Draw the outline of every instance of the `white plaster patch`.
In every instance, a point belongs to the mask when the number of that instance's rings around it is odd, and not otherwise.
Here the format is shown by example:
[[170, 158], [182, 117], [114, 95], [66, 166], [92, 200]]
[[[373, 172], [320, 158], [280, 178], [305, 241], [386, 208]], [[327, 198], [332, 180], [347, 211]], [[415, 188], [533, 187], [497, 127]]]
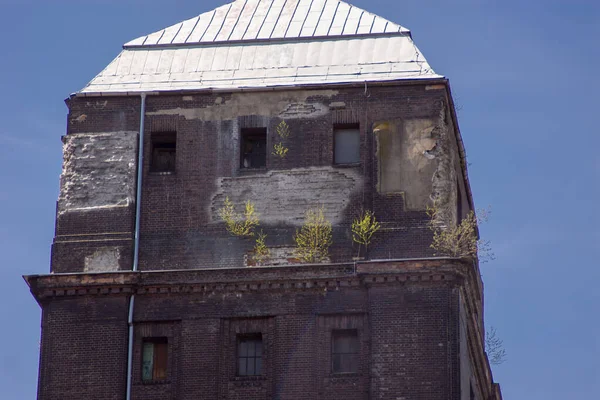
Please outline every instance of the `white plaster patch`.
[[120, 248], [116, 247], [105, 247], [97, 250], [91, 255], [85, 257], [84, 264], [84, 272], [102, 272], [117, 271], [119, 270]]
[[[207, 107], [199, 108], [179, 108], [160, 110], [153, 112], [148, 112], [147, 115], [172, 115], [181, 116], [189, 120], [194, 120], [198, 119], [207, 121], [224, 120], [231, 120], [243, 115], [253, 115], [271, 117], [283, 115], [287, 118], [315, 118], [329, 111], [327, 107], [320, 103], [307, 103], [306, 101], [309, 97], [318, 96], [330, 98], [340, 93], [334, 90], [295, 90], [292, 91], [232, 93], [230, 100], [224, 101], [220, 96], [215, 100], [215, 104]], [[293, 113], [289, 116], [284, 115], [287, 109], [295, 104], [307, 104], [316, 111], [302, 115]]]
[[137, 131], [122, 131], [118, 132], [81, 134], [66, 135], [63, 149], [64, 159], [61, 177], [61, 189], [58, 201], [58, 212], [62, 213], [70, 211], [120, 206], [126, 206], [134, 201], [135, 173], [135, 161], [137, 142]]
[[343, 220], [344, 212], [350, 201], [351, 195], [363, 188], [363, 180], [359, 170], [328, 167], [313, 167], [297, 169], [270, 171], [264, 174], [229, 178], [218, 178], [217, 183], [218, 191], [213, 197], [210, 213], [214, 222], [219, 222], [218, 211], [222, 206], [226, 195], [241, 211], [245, 202], [249, 200], [253, 202], [262, 223], [273, 224], [290, 224], [298, 226], [302, 225], [306, 211], [311, 208], [323, 206], [326, 217], [334, 224], [338, 224]]

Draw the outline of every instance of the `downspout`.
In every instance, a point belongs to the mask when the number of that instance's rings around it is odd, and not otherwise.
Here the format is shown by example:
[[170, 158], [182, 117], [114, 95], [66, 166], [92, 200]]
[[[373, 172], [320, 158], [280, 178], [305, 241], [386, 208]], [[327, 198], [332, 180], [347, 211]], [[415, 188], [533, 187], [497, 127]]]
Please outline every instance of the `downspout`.
[[[141, 214], [142, 176], [143, 178], [143, 152], [146, 102], [146, 93], [141, 93], [140, 129], [139, 134], [137, 167], [136, 198], [135, 226], [134, 231], [134, 257], [132, 269], [133, 273], [138, 271], [139, 255], [140, 218]], [[132, 378], [133, 350], [133, 337], [134, 333], [133, 326], [133, 318], [135, 298], [135, 293], [132, 292], [129, 303], [128, 320], [128, 343], [127, 366], [127, 377], [126, 400], [131, 400]]]

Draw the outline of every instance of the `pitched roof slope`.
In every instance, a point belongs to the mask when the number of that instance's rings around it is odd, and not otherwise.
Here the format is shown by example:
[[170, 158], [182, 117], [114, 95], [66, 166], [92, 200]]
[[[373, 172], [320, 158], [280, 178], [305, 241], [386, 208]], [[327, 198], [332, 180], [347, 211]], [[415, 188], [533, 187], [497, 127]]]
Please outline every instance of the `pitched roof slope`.
[[273, 87], [441, 78], [431, 68], [413, 42], [408, 29], [339, 0], [237, 0], [207, 13], [127, 43], [121, 53], [79, 93], [92, 96], [154, 91], [259, 89]]
[[126, 43], [124, 47], [142, 46], [196, 44], [248, 40], [260, 40], [294, 38], [312, 38], [319, 37], [408, 32], [406, 28], [339, 0], [238, 0], [211, 11], [161, 30]]

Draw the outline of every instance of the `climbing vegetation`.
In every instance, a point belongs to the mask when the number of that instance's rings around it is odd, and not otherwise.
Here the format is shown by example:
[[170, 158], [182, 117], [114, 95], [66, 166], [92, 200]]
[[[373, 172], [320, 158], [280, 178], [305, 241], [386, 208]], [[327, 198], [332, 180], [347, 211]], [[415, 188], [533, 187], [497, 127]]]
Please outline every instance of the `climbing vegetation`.
[[456, 225], [449, 224], [446, 226], [440, 225], [439, 220], [440, 209], [435, 205], [427, 208], [427, 213], [431, 219], [429, 224], [430, 228], [433, 232], [433, 241], [430, 247], [436, 251], [436, 255], [460, 258], [478, 259], [482, 262], [493, 260], [494, 256], [489, 241], [480, 240], [478, 234], [478, 225], [488, 220], [489, 211], [481, 210], [476, 214], [474, 211], [470, 211], [465, 218]]
[[373, 212], [369, 210], [365, 212], [361, 212], [360, 216], [353, 221], [352, 226], [353, 241], [368, 248], [368, 247], [372, 240], [373, 235], [380, 229], [381, 225], [377, 220]]
[[224, 205], [218, 212], [221, 219], [225, 222], [227, 231], [234, 236], [247, 237], [254, 236], [254, 228], [259, 225], [259, 220], [258, 215], [255, 211], [254, 203], [248, 200], [245, 204], [245, 209], [243, 214], [237, 213], [234, 205], [227, 196], [224, 201]]
[[277, 133], [281, 140], [274, 145], [274, 150], [272, 154], [281, 158], [285, 158], [289, 150], [282, 142], [290, 136], [290, 128], [288, 124], [283, 119], [276, 129]]
[[332, 243], [332, 227], [331, 222], [326, 219], [323, 207], [314, 209], [310, 209], [306, 212], [304, 223], [300, 229], [296, 231], [294, 238], [296, 245], [295, 254], [301, 261], [309, 263], [314, 262], [320, 262], [326, 260], [329, 255], [328, 250]]

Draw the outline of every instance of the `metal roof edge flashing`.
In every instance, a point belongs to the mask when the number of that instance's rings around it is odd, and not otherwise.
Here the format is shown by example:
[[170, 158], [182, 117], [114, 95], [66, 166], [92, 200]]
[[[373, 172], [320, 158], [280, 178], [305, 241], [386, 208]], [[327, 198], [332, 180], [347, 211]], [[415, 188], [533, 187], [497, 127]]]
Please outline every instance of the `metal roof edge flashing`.
[[200, 93], [222, 93], [245, 92], [254, 92], [269, 91], [288, 90], [300, 88], [305, 89], [320, 89], [324, 87], [362, 87], [366, 82], [370, 85], [383, 86], [389, 86], [398, 84], [405, 85], [411, 85], [427, 83], [446, 83], [449, 81], [443, 75], [416, 77], [408, 79], [373, 80], [356, 81], [350, 82], [339, 82], [305, 83], [285, 85], [271, 86], [212, 88], [172, 89], [148, 91], [125, 91], [103, 92], [78, 92], [71, 94], [70, 98], [77, 97], [113, 97], [138, 96], [142, 93], [149, 95], [170, 95]]

